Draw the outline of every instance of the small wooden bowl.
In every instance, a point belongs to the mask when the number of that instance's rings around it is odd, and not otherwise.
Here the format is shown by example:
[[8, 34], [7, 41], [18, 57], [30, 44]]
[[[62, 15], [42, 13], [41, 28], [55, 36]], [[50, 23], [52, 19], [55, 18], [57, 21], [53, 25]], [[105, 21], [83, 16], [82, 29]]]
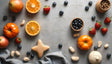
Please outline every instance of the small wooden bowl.
[[[82, 19], [80, 18], [76, 18], [72, 20], [71, 25], [72, 30], [77, 31], [81, 31], [83, 29], [84, 25], [84, 23]], [[79, 29], [77, 29], [73, 28], [72, 24], [75, 19], [80, 19], [82, 22], [83, 23], [81, 28]]]

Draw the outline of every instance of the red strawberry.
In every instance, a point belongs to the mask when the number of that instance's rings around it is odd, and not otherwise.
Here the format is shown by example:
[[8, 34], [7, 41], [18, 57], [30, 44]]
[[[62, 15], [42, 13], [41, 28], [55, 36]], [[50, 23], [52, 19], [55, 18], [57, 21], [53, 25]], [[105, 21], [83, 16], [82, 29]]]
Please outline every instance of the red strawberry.
[[103, 27], [101, 30], [102, 34], [106, 34], [108, 30], [106, 27]]
[[44, 6], [43, 10], [45, 14], [48, 14], [50, 10], [50, 7], [46, 5], [47, 6]]
[[106, 17], [104, 21], [104, 23], [109, 24], [111, 21], [112, 20], [108, 17]]
[[15, 41], [16, 44], [22, 43], [20, 42], [22, 41], [21, 38], [17, 37]]
[[100, 29], [101, 25], [101, 24], [102, 23], [97, 21], [95, 24], [95, 29]]
[[91, 35], [95, 35], [96, 33], [96, 32], [95, 28], [90, 28], [89, 31], [90, 36]]

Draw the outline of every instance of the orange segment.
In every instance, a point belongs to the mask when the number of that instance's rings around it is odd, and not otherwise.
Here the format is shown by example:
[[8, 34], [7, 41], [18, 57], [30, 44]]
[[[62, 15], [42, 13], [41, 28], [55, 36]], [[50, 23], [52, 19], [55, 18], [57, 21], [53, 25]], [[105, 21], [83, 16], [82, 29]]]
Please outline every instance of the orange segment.
[[26, 10], [30, 13], [36, 13], [40, 10], [41, 6], [41, 4], [39, 0], [28, 0], [26, 3]]
[[25, 29], [26, 33], [31, 36], [36, 36], [40, 31], [40, 26], [38, 22], [34, 21], [30, 21], [26, 24]]

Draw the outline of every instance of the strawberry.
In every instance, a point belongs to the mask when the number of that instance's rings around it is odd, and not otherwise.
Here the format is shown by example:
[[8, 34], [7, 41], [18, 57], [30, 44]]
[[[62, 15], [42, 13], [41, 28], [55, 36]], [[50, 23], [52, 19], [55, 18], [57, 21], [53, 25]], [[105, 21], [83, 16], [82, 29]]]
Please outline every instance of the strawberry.
[[108, 30], [106, 27], [105, 27], [101, 28], [101, 30], [102, 34], [106, 34]]
[[101, 22], [96, 21], [95, 25], [95, 29], [100, 29], [101, 25]]
[[91, 35], [95, 35], [96, 33], [96, 32], [95, 28], [90, 28], [89, 31], [90, 36]]
[[15, 41], [16, 44], [22, 43], [20, 42], [22, 41], [21, 38], [17, 37]]
[[48, 14], [50, 10], [50, 7], [46, 5], [47, 6], [44, 6], [43, 10], [45, 14]]
[[104, 23], [109, 24], [111, 21], [110, 17], [106, 17], [104, 21]]

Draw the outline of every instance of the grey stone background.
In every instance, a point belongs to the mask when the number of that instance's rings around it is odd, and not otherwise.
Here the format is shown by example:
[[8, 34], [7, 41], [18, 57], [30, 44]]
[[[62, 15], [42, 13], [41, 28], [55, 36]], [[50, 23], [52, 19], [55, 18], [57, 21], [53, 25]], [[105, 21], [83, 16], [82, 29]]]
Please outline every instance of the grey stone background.
[[[46, 54], [50, 52], [60, 51], [64, 52], [63, 53], [67, 58], [70, 62], [70, 64], [89, 64], [87, 59], [88, 57], [89, 52], [93, 50], [94, 45], [97, 45], [97, 42], [101, 40], [103, 43], [104, 46], [105, 43], [109, 43], [110, 45], [110, 46], [106, 51], [103, 46], [97, 50], [100, 51], [102, 53], [103, 57], [103, 59], [102, 64], [111, 64], [112, 62], [112, 58], [109, 60], [107, 60], [106, 55], [108, 53], [112, 53], [112, 27], [112, 23], [109, 24], [111, 25], [105, 25], [108, 27], [108, 31], [106, 35], [103, 36], [99, 30], [96, 31], [96, 35], [93, 37], [93, 45], [91, 49], [87, 51], [83, 51], [78, 48], [77, 45], [77, 38], [73, 38], [72, 36], [73, 34], [70, 27], [71, 20], [77, 17], [82, 18], [82, 19], [84, 22], [84, 27], [82, 31], [81, 30], [80, 35], [87, 35], [90, 27], [94, 27], [95, 21], [91, 21], [91, 16], [96, 16], [96, 20], [101, 21], [103, 25], [103, 22], [106, 16], [112, 16], [112, 8], [107, 12], [105, 14], [101, 14], [96, 11], [95, 9], [95, 5], [97, 1], [98, 0], [91, 0], [93, 1], [93, 5], [92, 5], [87, 13], [85, 10], [85, 6], [87, 6], [90, 0], [68, 0], [69, 3], [68, 6], [63, 6], [64, 0], [51, 0], [46, 1], [44, 0], [40, 0], [41, 4], [41, 10], [36, 14], [35, 15], [31, 14], [28, 13], [25, 8], [25, 4], [27, 0], [22, 0], [24, 4], [24, 7], [21, 13], [16, 14], [9, 11], [8, 4], [9, 0], [0, 0], [0, 36], [3, 35], [3, 28], [7, 23], [12, 22], [16, 23], [18, 26], [20, 31], [18, 35], [18, 37], [21, 37], [22, 39], [22, 44], [21, 42], [22, 47], [21, 52], [21, 56], [17, 59], [21, 59], [21, 61], [26, 54], [26, 52], [31, 50], [31, 47], [36, 45], [38, 39], [40, 39], [42, 40], [44, 44], [49, 45], [50, 47], [49, 51], [44, 54]], [[40, 34], [35, 37], [31, 37], [26, 34], [24, 28], [26, 26], [21, 27], [20, 24], [23, 19], [27, 22], [31, 20], [35, 20], [40, 23], [41, 29]], [[50, 12], [47, 16], [43, 14], [43, 9], [44, 5], [49, 5], [51, 7], [51, 11]], [[14, 39], [10, 39], [10, 43], [8, 47], [9, 50], [16, 50], [17, 46], [14, 43], [15, 37]], [[71, 61], [70, 57], [73, 55], [78, 55], [80, 58], [79, 62], [71, 62]], [[69, 46], [73, 46], [76, 50], [75, 54], [71, 54], [68, 49]], [[35, 57], [35, 58], [29, 62], [33, 62], [38, 61], [38, 57], [34, 51]], [[3, 21], [2, 18], [5, 15], [9, 16], [7, 21]], [[62, 10], [64, 11], [64, 14], [61, 18], [59, 15], [59, 11]], [[61, 43], [63, 44], [63, 48], [61, 49], [62, 50], [58, 49], [58, 44]], [[57, 4], [55, 8], [52, 7], [52, 2], [54, 2], [55, 1]], [[12, 21], [11, 18], [12, 16], [16, 16], [16, 21]], [[111, 1], [112, 3], [112, 0]]]

